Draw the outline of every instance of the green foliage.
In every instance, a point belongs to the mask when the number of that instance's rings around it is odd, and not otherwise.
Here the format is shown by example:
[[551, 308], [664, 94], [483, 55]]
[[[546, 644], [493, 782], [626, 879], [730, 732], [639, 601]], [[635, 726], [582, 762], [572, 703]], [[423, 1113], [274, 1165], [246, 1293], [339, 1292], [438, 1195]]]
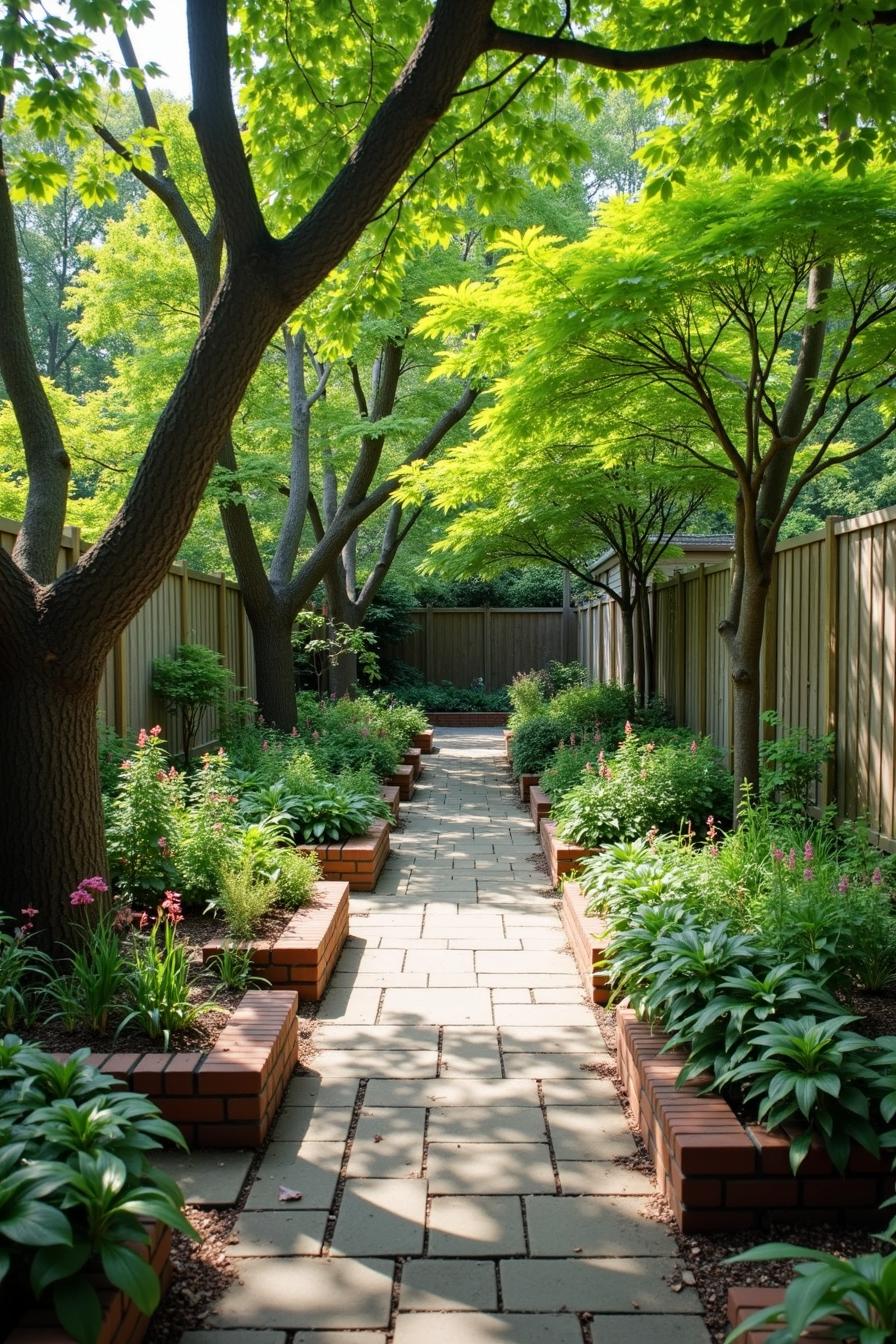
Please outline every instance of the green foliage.
[[750, 1331], [773, 1325], [781, 1325], [768, 1336], [768, 1344], [797, 1344], [809, 1327], [819, 1320], [830, 1321], [831, 1338], [857, 1341], [861, 1344], [884, 1344], [896, 1336], [896, 1252], [866, 1254], [849, 1260], [817, 1250], [784, 1243], [772, 1243], [753, 1248], [732, 1258], [732, 1263], [795, 1259], [795, 1278], [786, 1291], [783, 1301], [753, 1313], [726, 1337], [725, 1344], [732, 1344]]
[[252, 949], [229, 940], [223, 946], [221, 951], [206, 963], [206, 968], [227, 990], [244, 991], [254, 986], [261, 988], [268, 987], [270, 982], [263, 977], [254, 973]]
[[511, 708], [506, 688], [488, 692], [483, 686], [459, 687], [450, 682], [432, 683], [425, 682], [421, 673], [405, 665], [392, 665], [392, 678], [385, 688], [394, 700], [415, 704], [425, 713], [468, 712], [506, 712]]
[[17, 1282], [25, 1276], [36, 1299], [49, 1300], [62, 1326], [80, 1344], [92, 1344], [99, 1334], [101, 1307], [94, 1274], [97, 1270], [148, 1315], [155, 1309], [161, 1295], [156, 1274], [133, 1248], [149, 1240], [142, 1220], [157, 1220], [198, 1241], [198, 1235], [183, 1216], [183, 1197], [174, 1182], [151, 1164], [151, 1153], [165, 1142], [184, 1147], [181, 1135], [146, 1097], [120, 1090], [119, 1082], [88, 1065], [86, 1049], [62, 1062], [11, 1035], [0, 1042], [0, 1139], [0, 1281]]
[[118, 1034], [133, 1023], [153, 1039], [161, 1039], [164, 1051], [168, 1049], [171, 1032], [191, 1028], [204, 1013], [215, 1009], [212, 995], [199, 1002], [192, 991], [189, 949], [177, 938], [176, 927], [181, 918], [179, 897], [169, 891], [157, 918], [147, 932], [134, 934], [126, 991], [129, 1009], [116, 1030]]
[[21, 1025], [31, 1025], [38, 1011], [42, 986], [51, 973], [52, 965], [50, 958], [31, 943], [31, 921], [37, 910], [27, 906], [22, 912], [25, 921], [17, 928], [12, 928], [13, 921], [8, 917], [0, 915], [0, 1021], [7, 1032]]
[[555, 696], [574, 687], [585, 686], [589, 684], [590, 678], [588, 670], [581, 662], [575, 660], [565, 663], [555, 660], [550, 660], [545, 671], [546, 679], [550, 695]]
[[117, 890], [133, 902], [154, 901], [166, 890], [175, 885], [177, 873], [170, 854], [169, 841], [175, 830], [176, 772], [169, 768], [159, 729], [155, 727], [148, 732], [141, 729], [133, 754], [121, 763], [118, 786], [107, 808], [107, 843], [112, 879]]
[[633, 712], [631, 692], [615, 683], [600, 683], [588, 686], [576, 684], [571, 685], [555, 694], [547, 703], [542, 714], [532, 714], [514, 730], [512, 765], [514, 774], [531, 773], [540, 774], [564, 739], [572, 746], [580, 744], [579, 739], [597, 740], [607, 749], [612, 750], [623, 735], [625, 723]]
[[123, 761], [132, 754], [134, 747], [133, 741], [116, 733], [114, 729], [100, 719], [98, 728], [99, 750], [99, 764], [101, 789], [104, 796], [111, 796], [117, 787], [120, 779], [120, 772]]
[[231, 938], [239, 940], [252, 939], [261, 922], [269, 912], [277, 897], [276, 882], [263, 874], [259, 874], [249, 858], [244, 858], [238, 865], [224, 870], [220, 875], [218, 893], [210, 908], [223, 915], [227, 923]]
[[121, 942], [121, 924], [111, 912], [104, 912], [100, 917], [83, 923], [77, 930], [78, 940], [76, 945], [65, 949], [69, 957], [69, 969], [48, 980], [46, 993], [56, 1011], [49, 1020], [56, 1016], [69, 1031], [81, 1027], [101, 1032], [106, 1032], [112, 1012], [119, 1004], [127, 983], [128, 969]]
[[320, 780], [313, 791], [293, 800], [290, 807], [290, 815], [293, 834], [299, 842], [314, 844], [333, 843], [366, 833], [375, 818], [387, 818], [390, 814], [389, 806], [382, 797], [356, 791], [338, 778], [330, 780]]
[[229, 761], [223, 750], [214, 755], [203, 755], [200, 768], [186, 782], [185, 790], [177, 800], [169, 846], [177, 873], [177, 884], [186, 899], [195, 900], [210, 895], [215, 889], [221, 872], [241, 843], [240, 832], [242, 823], [237, 808], [236, 785], [230, 773]]
[[[770, 740], [760, 742], [759, 750], [761, 770], [760, 781], [760, 797], [763, 801], [803, 813], [812, 796], [822, 769], [834, 752], [835, 736], [833, 732], [820, 736], [812, 736], [799, 728]], [[761, 721], [776, 729], [781, 723], [776, 711], [767, 711], [761, 715]]]
[[698, 826], [724, 803], [731, 789], [730, 777], [721, 765], [718, 752], [708, 737], [687, 747], [679, 744], [657, 745], [652, 742], [642, 742], [630, 727], [612, 759], [599, 759], [596, 770], [586, 762], [583, 782], [569, 789], [553, 809], [559, 838], [589, 847], [621, 839], [632, 839], [652, 828], [664, 830]]
[[291, 910], [295, 910], [309, 903], [313, 894], [315, 884], [320, 878], [320, 866], [316, 854], [297, 851], [289, 848], [282, 848], [278, 854], [278, 865], [275, 878], [277, 904]]
[[223, 666], [220, 654], [202, 645], [182, 644], [177, 649], [173, 658], [159, 657], [153, 661], [151, 684], [152, 690], [166, 701], [170, 711], [179, 713], [181, 717], [184, 760], [188, 764], [201, 717], [206, 710], [224, 704], [232, 685], [233, 677], [229, 669]]
[[337, 622], [311, 609], [298, 612], [293, 632], [293, 643], [298, 655], [299, 668], [306, 663], [314, 674], [318, 696], [322, 694], [329, 669], [334, 669], [349, 656], [356, 656], [359, 670], [368, 682], [379, 681], [379, 660], [376, 648], [376, 635], [363, 627], [355, 628], [343, 622]]
[[508, 728], [514, 732], [528, 720], [544, 712], [546, 707], [547, 691], [544, 675], [536, 670], [525, 673], [517, 673], [507, 691], [512, 707], [512, 713], [508, 721]]

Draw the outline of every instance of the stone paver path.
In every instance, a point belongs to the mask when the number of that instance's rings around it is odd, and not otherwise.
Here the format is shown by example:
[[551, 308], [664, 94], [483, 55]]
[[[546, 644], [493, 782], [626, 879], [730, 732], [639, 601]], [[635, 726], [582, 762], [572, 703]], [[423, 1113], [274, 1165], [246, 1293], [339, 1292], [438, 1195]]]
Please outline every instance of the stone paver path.
[[[641, 1344], [708, 1344], [694, 1290], [671, 1291], [677, 1276], [676, 1245], [664, 1227], [644, 1217], [649, 1180], [615, 1161], [635, 1150], [611, 1084], [592, 1069], [609, 1056], [581, 990], [544, 877], [534, 865], [535, 831], [514, 798], [502, 765], [500, 732], [441, 729], [401, 833], [375, 895], [352, 898], [352, 933], [319, 1014], [313, 1075], [296, 1078], [236, 1230], [241, 1280], [225, 1293], [206, 1331], [184, 1335], [184, 1344], [387, 1344]], [[303, 1192], [301, 1202], [282, 1203], [280, 1186]]]

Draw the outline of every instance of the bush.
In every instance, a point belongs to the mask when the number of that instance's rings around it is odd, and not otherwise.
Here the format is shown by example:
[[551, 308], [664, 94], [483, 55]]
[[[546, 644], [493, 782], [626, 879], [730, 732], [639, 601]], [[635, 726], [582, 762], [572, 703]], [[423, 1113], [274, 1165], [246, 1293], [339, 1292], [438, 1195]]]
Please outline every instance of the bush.
[[[607, 744], [598, 729], [591, 737], [579, 740], [572, 734], [572, 743], [564, 742], [556, 749], [540, 779], [541, 785], [553, 803], [557, 803], [574, 787], [581, 783], [588, 770], [597, 771], [604, 760], [611, 762], [616, 746]], [[691, 733], [687, 729], [661, 728], [650, 734], [655, 746], [674, 744], [687, 748], [693, 739]]]
[[179, 777], [173, 767], [169, 769], [158, 726], [149, 731], [141, 730], [132, 756], [122, 762], [117, 790], [107, 806], [107, 842], [112, 880], [117, 890], [131, 901], [152, 902], [176, 884], [177, 872], [171, 857], [169, 842], [175, 830], [175, 807], [178, 801]]
[[193, 746], [201, 716], [206, 709], [219, 706], [225, 701], [233, 683], [232, 673], [222, 665], [220, 654], [202, 645], [182, 644], [177, 649], [173, 658], [159, 657], [153, 663], [151, 685], [153, 690], [165, 700], [170, 711], [181, 715], [184, 762], [189, 765]]
[[173, 1181], [152, 1165], [152, 1152], [166, 1142], [186, 1147], [179, 1132], [146, 1097], [121, 1090], [120, 1082], [88, 1065], [86, 1049], [62, 1061], [9, 1035], [0, 1044], [0, 1186], [0, 1277], [12, 1301], [25, 1306], [31, 1297], [50, 1300], [61, 1326], [80, 1344], [92, 1344], [100, 1337], [102, 1309], [96, 1283], [97, 1274], [122, 1291], [146, 1315], [157, 1307], [161, 1288], [155, 1270], [132, 1249], [149, 1241], [142, 1219], [157, 1220], [195, 1240], [200, 1239], [183, 1214], [183, 1196]]
[[553, 810], [560, 839], [592, 848], [611, 841], [635, 838], [652, 828], [677, 831], [683, 825], [701, 824], [731, 793], [731, 778], [721, 765], [717, 751], [708, 738], [687, 748], [676, 745], [657, 746], [652, 742], [642, 743], [630, 727], [613, 759], [600, 761], [596, 770], [587, 768], [585, 781], [569, 790]]
[[320, 865], [316, 854], [298, 851], [290, 848], [285, 848], [279, 851], [278, 860], [279, 866], [274, 877], [277, 903], [292, 911], [310, 903], [315, 884], [320, 878]]
[[394, 677], [386, 689], [393, 698], [399, 701], [408, 701], [418, 706], [427, 713], [468, 712], [506, 712], [511, 708], [507, 688], [487, 692], [482, 686], [458, 687], [447, 681], [436, 684], [423, 682], [422, 677], [409, 678], [405, 673], [400, 680]]
[[187, 900], [205, 898], [216, 889], [222, 871], [232, 860], [243, 823], [237, 808], [237, 798], [227, 756], [223, 752], [203, 756], [201, 767], [191, 778], [174, 811], [172, 832], [169, 845], [177, 872], [177, 886]]
[[527, 720], [545, 712], [547, 699], [547, 683], [543, 673], [534, 670], [526, 673], [518, 673], [508, 689], [508, 695], [513, 709], [508, 722], [508, 728], [515, 733]]
[[252, 939], [262, 921], [277, 899], [277, 887], [275, 879], [257, 872], [250, 858], [244, 858], [239, 865], [225, 870], [220, 876], [218, 894], [209, 907], [225, 918], [231, 937], [239, 941]]
[[590, 675], [586, 666], [577, 660], [573, 660], [567, 663], [551, 660], [548, 664], [545, 674], [550, 696], [554, 696], [572, 687], [589, 685]]
[[574, 746], [583, 736], [592, 739], [597, 732], [605, 751], [613, 750], [623, 735], [625, 724], [632, 712], [632, 697], [629, 691], [615, 683], [602, 683], [589, 686], [573, 685], [560, 692], [547, 702], [542, 713], [531, 716], [514, 729], [512, 760], [513, 773], [517, 776], [524, 773], [540, 774], [548, 764], [556, 748], [565, 741]]

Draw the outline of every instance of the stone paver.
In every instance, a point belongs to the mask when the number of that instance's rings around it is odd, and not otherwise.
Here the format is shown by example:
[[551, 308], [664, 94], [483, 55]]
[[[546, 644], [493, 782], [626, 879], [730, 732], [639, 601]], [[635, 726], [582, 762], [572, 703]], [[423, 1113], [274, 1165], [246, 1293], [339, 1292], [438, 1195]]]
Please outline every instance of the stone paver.
[[[203, 1329], [183, 1336], [184, 1344], [386, 1344], [578, 1344], [709, 1343], [694, 1291], [671, 1291], [680, 1274], [667, 1228], [645, 1216], [652, 1180], [623, 1163], [636, 1149], [610, 1079], [600, 1076], [611, 1058], [586, 998], [536, 856], [536, 833], [507, 776], [500, 731], [438, 730], [439, 753], [428, 758], [376, 892], [351, 896], [351, 934], [319, 1012], [307, 1072], [293, 1080], [230, 1244], [240, 1281], [228, 1287]], [[195, 1191], [230, 1193], [242, 1168], [239, 1155], [199, 1155], [187, 1169]], [[301, 1201], [280, 1200], [280, 1185], [301, 1192]]]
[[241, 1150], [185, 1153], [179, 1150], [165, 1150], [153, 1155], [153, 1161], [180, 1185], [188, 1202], [199, 1207], [225, 1207], [236, 1203], [255, 1153]]

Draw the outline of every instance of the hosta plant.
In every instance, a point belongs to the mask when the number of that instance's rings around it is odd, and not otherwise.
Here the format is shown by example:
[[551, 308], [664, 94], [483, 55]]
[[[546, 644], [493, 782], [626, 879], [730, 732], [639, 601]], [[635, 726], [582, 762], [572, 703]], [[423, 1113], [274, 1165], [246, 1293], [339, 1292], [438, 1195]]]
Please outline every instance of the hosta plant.
[[831, 1322], [825, 1337], [863, 1344], [888, 1344], [896, 1338], [896, 1251], [885, 1254], [865, 1254], [848, 1261], [821, 1251], [784, 1243], [773, 1243], [754, 1248], [733, 1258], [734, 1262], [755, 1262], [786, 1259], [796, 1259], [794, 1280], [787, 1288], [783, 1301], [752, 1314], [727, 1336], [724, 1344], [733, 1344], [751, 1331], [774, 1325], [780, 1326], [767, 1337], [767, 1344], [797, 1344], [809, 1327], [820, 1321]]
[[771, 1130], [784, 1125], [806, 1126], [790, 1145], [791, 1168], [797, 1171], [816, 1137], [821, 1139], [837, 1169], [845, 1171], [852, 1141], [876, 1156], [880, 1149], [879, 1137], [871, 1122], [869, 1097], [877, 1080], [873, 1065], [873, 1046], [869, 1039], [849, 1030], [858, 1018], [844, 1014], [820, 1020], [810, 1015], [773, 1021], [752, 1033], [751, 1041], [756, 1057], [736, 1065], [718, 1079], [719, 1085], [738, 1084], [745, 1088], [745, 1102], [757, 1102], [759, 1122]]
[[302, 843], [323, 844], [341, 841], [366, 832], [375, 818], [386, 818], [390, 816], [389, 805], [380, 797], [358, 791], [338, 778], [328, 781], [321, 781], [313, 792], [306, 793], [291, 810], [294, 836]]
[[152, 1165], [151, 1153], [167, 1141], [184, 1147], [181, 1135], [146, 1097], [121, 1091], [119, 1082], [88, 1065], [86, 1049], [61, 1062], [11, 1035], [0, 1042], [0, 1279], [16, 1303], [26, 1304], [30, 1296], [50, 1304], [64, 1329], [80, 1344], [93, 1344], [101, 1332], [102, 1308], [96, 1285], [98, 1273], [149, 1315], [159, 1302], [159, 1278], [137, 1249], [148, 1242], [147, 1222], [158, 1221], [198, 1239], [183, 1213], [183, 1197], [173, 1180]]

